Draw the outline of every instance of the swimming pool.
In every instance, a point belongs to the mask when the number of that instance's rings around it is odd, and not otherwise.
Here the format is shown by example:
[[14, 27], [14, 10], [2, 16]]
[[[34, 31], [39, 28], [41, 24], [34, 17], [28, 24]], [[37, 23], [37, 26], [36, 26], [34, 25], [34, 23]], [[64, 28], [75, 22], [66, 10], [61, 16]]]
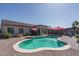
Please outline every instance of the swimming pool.
[[24, 53], [30, 53], [39, 51], [44, 50], [64, 50], [69, 48], [71, 46], [68, 45], [64, 42], [58, 40], [58, 36], [54, 36], [51, 35], [47, 36], [43, 36], [37, 37], [33, 37], [29, 39], [25, 39], [22, 41], [16, 43], [16, 45], [15, 43], [13, 47], [16, 51]]

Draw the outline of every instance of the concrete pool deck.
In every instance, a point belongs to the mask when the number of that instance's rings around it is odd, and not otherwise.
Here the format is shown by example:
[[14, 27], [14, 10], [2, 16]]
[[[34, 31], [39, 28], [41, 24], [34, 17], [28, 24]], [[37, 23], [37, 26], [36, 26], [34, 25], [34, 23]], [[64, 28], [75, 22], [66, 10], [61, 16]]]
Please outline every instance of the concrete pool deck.
[[14, 46], [12, 45], [19, 41], [24, 40], [21, 38], [11, 38], [9, 39], [0, 39], [0, 56], [79, 56], [79, 50], [76, 50], [71, 48], [67, 50], [60, 50], [62, 51], [52, 50], [53, 51], [49, 50], [41, 51], [33, 53], [28, 53], [24, 54], [14, 51], [12, 47]]

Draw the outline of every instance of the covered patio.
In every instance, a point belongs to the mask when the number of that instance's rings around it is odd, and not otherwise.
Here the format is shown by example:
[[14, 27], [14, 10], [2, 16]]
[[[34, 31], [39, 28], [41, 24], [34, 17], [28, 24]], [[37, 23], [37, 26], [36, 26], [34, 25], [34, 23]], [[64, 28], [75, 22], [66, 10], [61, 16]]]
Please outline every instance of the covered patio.
[[53, 27], [49, 28], [48, 33], [51, 34], [55, 34], [62, 35], [64, 32], [65, 28], [61, 27], [57, 26], [59, 27]]

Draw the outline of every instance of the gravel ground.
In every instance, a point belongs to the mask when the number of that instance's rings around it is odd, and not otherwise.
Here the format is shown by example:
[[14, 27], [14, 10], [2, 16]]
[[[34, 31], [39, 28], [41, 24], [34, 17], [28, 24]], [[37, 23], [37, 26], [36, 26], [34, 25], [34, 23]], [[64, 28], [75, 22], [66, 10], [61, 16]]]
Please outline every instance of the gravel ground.
[[0, 56], [79, 56], [79, 50], [71, 49], [71, 48], [67, 50], [56, 51], [56, 50], [51, 51], [49, 50], [41, 51], [33, 53], [28, 53], [24, 54], [14, 51], [12, 47], [14, 43], [18, 42], [19, 41], [23, 39], [21, 38], [11, 38], [9, 39], [0, 39]]

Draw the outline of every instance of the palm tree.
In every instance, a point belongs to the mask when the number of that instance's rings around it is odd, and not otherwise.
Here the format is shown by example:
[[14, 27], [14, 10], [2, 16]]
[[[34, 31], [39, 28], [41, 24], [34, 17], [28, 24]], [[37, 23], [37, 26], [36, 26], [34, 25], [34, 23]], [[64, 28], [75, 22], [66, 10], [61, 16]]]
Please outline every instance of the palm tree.
[[75, 28], [79, 28], [79, 22], [78, 21], [74, 21], [72, 24], [72, 27]]

